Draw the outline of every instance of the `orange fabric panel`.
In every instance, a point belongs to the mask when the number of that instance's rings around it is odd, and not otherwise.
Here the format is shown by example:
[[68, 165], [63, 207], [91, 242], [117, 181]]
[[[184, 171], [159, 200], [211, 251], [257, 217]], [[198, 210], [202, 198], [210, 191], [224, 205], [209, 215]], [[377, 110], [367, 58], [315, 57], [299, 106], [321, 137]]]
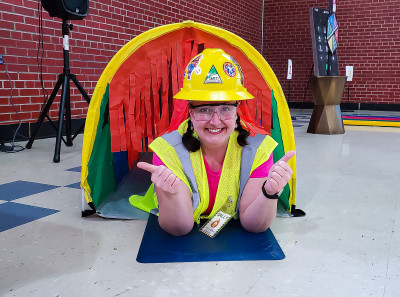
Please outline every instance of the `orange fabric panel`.
[[173, 95], [177, 93], [178, 92], [178, 88], [177, 63], [177, 53], [176, 44], [173, 44], [171, 47], [171, 58], [170, 65], [171, 69], [172, 85], [172, 93]]
[[123, 109], [123, 104], [120, 104], [118, 112], [119, 124], [120, 142], [120, 146], [121, 146], [120, 150], [122, 151], [126, 151], [127, 149], [126, 145], [125, 130], [125, 119]]
[[271, 101], [272, 99], [271, 94], [271, 90], [267, 89], [263, 89], [262, 92], [263, 99], [262, 102], [262, 123], [265, 130], [269, 132], [271, 131], [271, 126], [272, 108]]
[[267, 134], [269, 133], [254, 123], [254, 121], [248, 109], [247, 103], [249, 103], [245, 101], [242, 101], [238, 109], [238, 113], [241, 118], [242, 122], [244, 123], [244, 127], [249, 130], [251, 136], [253, 136], [256, 134]]
[[173, 113], [170, 125], [168, 131], [169, 132], [170, 132], [177, 129], [182, 122], [188, 117], [188, 101], [186, 100], [174, 100], [173, 103]]
[[162, 49], [161, 64], [162, 81], [161, 86], [161, 94], [162, 98], [161, 103], [162, 101], [161, 112], [160, 127], [159, 131], [156, 132], [160, 133], [157, 135], [161, 135], [163, 134], [167, 131], [169, 123], [169, 104], [168, 95], [169, 91], [168, 72], [168, 66], [167, 51]]
[[142, 137], [142, 126], [140, 114], [141, 114], [141, 92], [140, 94], [141, 86], [141, 78], [142, 76], [136, 73], [135, 74], [136, 87], [135, 90], [136, 94], [135, 107], [135, 119], [136, 127], [137, 135], [136, 133], [137, 138], [135, 140], [135, 144], [140, 152], [141, 150], [142, 152], [142, 145], [141, 141]]
[[247, 90], [248, 90], [250, 94], [252, 94], [255, 98], [253, 99], [247, 100], [247, 105], [249, 113], [252, 117], [253, 121], [254, 121], [256, 115], [256, 89], [252, 86], [248, 86]]
[[189, 38], [191, 39], [187, 39], [183, 42], [184, 44], [184, 67], [186, 67], [190, 61], [191, 59], [191, 46], [193, 39]]
[[193, 59], [198, 53], [198, 41], [194, 40], [193, 47], [191, 52], [191, 56], [190, 59]]
[[138, 134], [138, 129], [136, 123], [137, 123], [136, 118], [137, 109], [136, 104], [136, 100], [138, 100], [138, 94], [136, 84], [136, 76], [133, 72], [130, 75], [130, 104], [128, 118], [129, 123], [130, 127], [130, 135], [132, 147], [133, 152], [134, 151], [140, 151], [140, 146], [138, 146], [138, 139], [140, 138]]
[[260, 125], [262, 117], [262, 91], [259, 89], [257, 89], [256, 93], [256, 111], [257, 109], [256, 121], [257, 125]]
[[[188, 100], [173, 100], [173, 112], [171, 120], [171, 123], [169, 127], [168, 132], [170, 132], [177, 129], [182, 122], [189, 116], [188, 111]], [[199, 44], [205, 44], [200, 41], [196, 41], [189, 38], [185, 43], [185, 61], [186, 57], [190, 57], [184, 67], [188, 64], [190, 60], [194, 58], [198, 53]], [[173, 90], [173, 94], [177, 94], [178, 90]], [[183, 83], [183, 75], [182, 76], [182, 85]], [[191, 46], [193, 42], [193, 47]]]
[[128, 153], [128, 163], [130, 169], [131, 167], [131, 162], [129, 162], [129, 155], [131, 151], [132, 153], [132, 143], [130, 135], [131, 128], [130, 125], [129, 117], [130, 107], [130, 81], [128, 80], [129, 81], [125, 81], [124, 94], [124, 102], [125, 128], [126, 126], [125, 133], [126, 146]]
[[[156, 95], [158, 108], [155, 110], [158, 110], [157, 115], [158, 120], [157, 121], [156, 131], [156, 135], [160, 135], [160, 131], [165, 131], [165, 124], [162, 123], [162, 106], [164, 106], [164, 102], [163, 101], [165, 96], [164, 95], [162, 91], [163, 89], [163, 52], [164, 51], [160, 50], [156, 52], [155, 51], [157, 74], [157, 90]], [[153, 89], [153, 94], [155, 94], [154, 90]], [[168, 100], [167, 95], [166, 98]]]
[[145, 120], [146, 127], [145, 132], [146, 130], [144, 137], [148, 137], [150, 143], [153, 139], [154, 119], [154, 111], [152, 106], [151, 95], [151, 84], [150, 63], [148, 68], [145, 72], [145, 78], [143, 87], [142, 91], [144, 95], [144, 101], [145, 113], [141, 115]]
[[114, 152], [119, 152], [121, 148], [120, 143], [120, 137], [118, 124], [119, 124], [118, 114], [118, 110], [110, 110], [110, 123], [111, 143], [111, 151]]
[[111, 143], [111, 151], [114, 152], [119, 152], [121, 148], [121, 145], [119, 129], [119, 107], [122, 103], [121, 99], [119, 99], [123, 97], [122, 96], [118, 96], [118, 92], [119, 90], [113, 81], [110, 83], [109, 92], [109, 105], [110, 121]]
[[[168, 132], [170, 132], [177, 129], [182, 121], [183, 114], [183, 110], [187, 105], [187, 101], [185, 100], [173, 100], [173, 114], [172, 112], [171, 122], [169, 126]], [[191, 39], [190, 39], [185, 41], [184, 46], [184, 58], [185, 62], [188, 61], [186, 62], [184, 68], [191, 59], [191, 45], [193, 40]], [[174, 75], [172, 75], [173, 79], [171, 80], [173, 80], [172, 85], [173, 83], [173, 95], [177, 93], [177, 88], [174, 89]], [[182, 83], [183, 85], [183, 81], [182, 79]]]
[[126, 132], [126, 136], [128, 156], [128, 163], [129, 169], [131, 169], [135, 160], [137, 160], [139, 153], [138, 155], [139, 150], [135, 150], [134, 143], [135, 138], [131, 136], [133, 136], [136, 131], [136, 124], [134, 119], [135, 105], [135, 92], [132, 92], [132, 89], [134, 89], [135, 79], [134, 74], [129, 74], [129, 81], [128, 86], [126, 89], [126, 94], [127, 92], [126, 98], [128, 98], [127, 103], [128, 107], [125, 107], [125, 116]]
[[159, 94], [159, 90], [160, 86], [161, 78], [159, 79], [158, 69], [157, 65], [160, 64], [161, 58], [157, 53], [159, 52], [153, 52], [150, 54], [151, 72], [151, 80], [152, 96], [151, 100], [153, 104], [154, 111], [153, 114], [155, 126], [158, 127], [160, 120], [160, 113]]
[[136, 78], [138, 79], [139, 83], [140, 94], [140, 98], [138, 101], [140, 106], [139, 109], [140, 110], [139, 115], [139, 121], [141, 129], [140, 139], [138, 139], [138, 141], [141, 145], [141, 150], [144, 151], [145, 149], [143, 145], [143, 137], [145, 137], [146, 133], [146, 120], [145, 116], [146, 112], [145, 107], [145, 96], [144, 92], [145, 84], [145, 79], [143, 75], [137, 75]]
[[177, 60], [178, 80], [178, 89], [181, 89], [183, 86], [184, 71], [186, 66], [187, 65], [183, 63], [183, 58], [182, 46], [182, 42], [178, 42], [176, 43], [177, 49]]

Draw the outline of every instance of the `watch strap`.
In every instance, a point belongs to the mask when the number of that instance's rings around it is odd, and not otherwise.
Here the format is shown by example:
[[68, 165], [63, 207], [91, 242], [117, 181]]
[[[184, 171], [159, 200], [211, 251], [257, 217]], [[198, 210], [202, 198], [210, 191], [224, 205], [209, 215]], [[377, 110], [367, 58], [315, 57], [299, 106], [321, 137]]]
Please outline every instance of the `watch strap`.
[[262, 192], [265, 197], [269, 199], [273, 199], [275, 200], [279, 198], [279, 193], [273, 194], [275, 195], [270, 195], [266, 192], [265, 187], [265, 183], [266, 185], [267, 180], [265, 180], [262, 186]]

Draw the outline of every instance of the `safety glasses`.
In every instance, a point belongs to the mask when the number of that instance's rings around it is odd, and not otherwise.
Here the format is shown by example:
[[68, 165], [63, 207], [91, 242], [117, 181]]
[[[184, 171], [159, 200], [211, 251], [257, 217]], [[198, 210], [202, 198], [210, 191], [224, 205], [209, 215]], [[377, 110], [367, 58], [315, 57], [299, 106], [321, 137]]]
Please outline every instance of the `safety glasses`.
[[226, 120], [228, 120], [234, 118], [237, 112], [236, 106], [237, 108], [238, 103], [233, 103], [235, 104], [216, 104], [198, 105], [196, 106], [190, 105], [190, 107], [193, 111], [193, 114], [196, 121], [210, 121], [214, 113], [217, 113], [218, 116], [221, 121]]

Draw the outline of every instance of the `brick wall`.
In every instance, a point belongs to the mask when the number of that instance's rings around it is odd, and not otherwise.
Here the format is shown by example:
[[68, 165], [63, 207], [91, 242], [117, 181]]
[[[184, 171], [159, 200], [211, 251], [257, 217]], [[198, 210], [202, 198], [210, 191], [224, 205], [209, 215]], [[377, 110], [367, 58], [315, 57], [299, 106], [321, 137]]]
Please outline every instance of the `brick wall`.
[[[183, 1], [151, 0], [133, 1], [99, 0], [95, 1], [89, 0], [89, 15], [82, 20], [71, 21], [74, 27], [70, 34], [70, 67], [90, 97], [97, 81], [108, 62], [123, 45], [141, 33], [156, 26], [184, 21], [188, 19], [221, 27], [239, 35], [259, 50], [261, 46], [261, 14], [262, 0], [231, 0], [197, 1], [193, 0]], [[1, 0], [0, 5], [0, 54], [3, 54], [8, 66], [8, 71], [13, 84], [13, 101], [23, 122], [35, 122], [39, 116], [44, 99], [41, 87], [37, 60], [38, 42], [38, 1], [28, 0]], [[50, 93], [63, 67], [63, 57], [61, 27], [62, 23], [61, 19], [49, 17], [48, 13], [43, 10], [43, 40], [44, 44], [43, 71], [44, 88]], [[0, 65], [0, 125], [17, 123], [17, 116], [9, 100], [10, 84], [5, 69], [5, 65]], [[72, 85], [71, 90], [72, 118], [80, 118], [86, 116], [87, 104], [81, 97], [78, 90]], [[58, 95], [50, 111], [50, 116], [55, 120], [58, 116]]]
[[[339, 40], [338, 57], [340, 74], [345, 76], [345, 65], [352, 65], [354, 69], [354, 76], [350, 86], [349, 103], [357, 103], [400, 104], [400, 31], [400, 18], [396, 15], [400, 5], [399, 0], [371, 0], [367, 1], [355, 0], [337, 0], [337, 18], [339, 26]], [[312, 97], [310, 89], [304, 99], [308, 79], [313, 61], [309, 20], [309, 7], [315, 7], [328, 8], [329, 0], [319, 1], [303, 1], [287, 0], [283, 1], [265, 0], [265, 33], [264, 56], [275, 72], [287, 96], [289, 83], [286, 79], [287, 69], [287, 59], [293, 59], [293, 79], [290, 83], [290, 102], [312, 102]], [[346, 88], [342, 101], [348, 103], [347, 88]]]
[[[98, 0], [90, 2], [89, 14], [85, 19], [71, 22], [75, 27], [70, 34], [70, 67], [90, 96], [100, 75], [108, 62], [121, 47], [137, 35], [156, 26], [178, 22], [188, 19], [222, 27], [242, 37], [257, 49], [261, 49], [261, 14], [262, 0], [169, 1], [165, 0], [153, 1], [149, 0], [135, 1]], [[338, 49], [340, 70], [344, 75], [346, 65], [354, 65], [354, 79], [351, 85], [350, 102], [363, 103], [400, 103], [400, 60], [397, 56], [400, 52], [400, 20], [395, 14], [399, 4], [398, 0], [372, 0], [368, 1], [354, 0], [338, 0], [337, 15], [340, 28]], [[23, 122], [36, 122], [44, 99], [40, 83], [39, 70], [36, 57], [38, 50], [38, 1], [30, 0], [1, 0], [0, 5], [0, 54], [4, 55], [13, 85], [13, 101]], [[314, 6], [327, 8], [329, 0], [283, 1], [265, 0], [264, 31], [264, 55], [276, 74], [287, 97], [289, 85], [286, 79], [287, 59], [293, 59], [293, 77], [290, 88], [290, 101], [303, 102], [312, 102], [311, 91], [303, 99], [312, 62], [312, 54], [308, 8]], [[43, 74], [44, 86], [50, 93], [62, 69], [62, 49], [61, 20], [57, 18], [50, 18], [47, 12], [43, 11], [43, 34], [44, 41]], [[17, 123], [17, 116], [9, 101], [10, 85], [5, 70], [5, 65], [0, 65], [0, 125]], [[74, 118], [81, 118], [85, 116], [88, 107], [76, 88], [72, 85], [72, 113]], [[51, 118], [57, 118], [59, 97], [57, 97], [50, 112]], [[347, 93], [343, 99], [347, 103]]]

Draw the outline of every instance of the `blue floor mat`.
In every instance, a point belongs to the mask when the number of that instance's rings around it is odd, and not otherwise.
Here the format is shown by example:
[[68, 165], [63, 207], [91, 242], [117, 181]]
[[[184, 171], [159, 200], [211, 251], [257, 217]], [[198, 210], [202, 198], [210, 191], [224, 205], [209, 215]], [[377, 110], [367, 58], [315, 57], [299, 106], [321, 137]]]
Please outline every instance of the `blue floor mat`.
[[198, 227], [197, 224], [187, 236], [176, 237], [169, 234], [162, 230], [158, 223], [158, 219], [155, 215], [150, 215], [148, 221], [137, 256], [137, 262], [143, 263], [193, 262], [218, 261], [280, 260], [286, 257], [270, 229], [262, 233], [251, 233], [244, 230], [241, 226], [239, 220], [231, 220], [220, 232], [215, 238], [210, 238], [198, 230], [203, 225], [203, 221]]
[[0, 185], [0, 200], [10, 201], [35, 194], [53, 189], [59, 187], [59, 186], [24, 181], [16, 181]]
[[16, 227], [21, 225], [38, 219], [58, 212], [58, 210], [51, 209], [22, 204], [11, 202], [8, 202], [0, 204], [0, 232]]

